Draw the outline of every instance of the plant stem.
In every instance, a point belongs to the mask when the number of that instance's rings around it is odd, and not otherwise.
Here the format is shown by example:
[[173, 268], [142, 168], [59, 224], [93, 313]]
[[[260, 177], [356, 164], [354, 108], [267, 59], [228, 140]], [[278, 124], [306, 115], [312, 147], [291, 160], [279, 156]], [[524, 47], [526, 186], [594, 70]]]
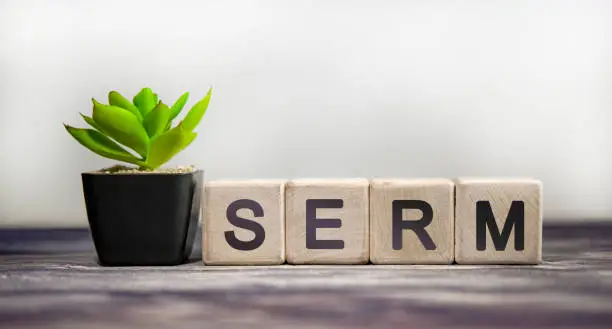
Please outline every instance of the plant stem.
[[141, 171], [145, 171], [152, 170], [154, 169], [148, 166], [142, 165], [137, 168]]

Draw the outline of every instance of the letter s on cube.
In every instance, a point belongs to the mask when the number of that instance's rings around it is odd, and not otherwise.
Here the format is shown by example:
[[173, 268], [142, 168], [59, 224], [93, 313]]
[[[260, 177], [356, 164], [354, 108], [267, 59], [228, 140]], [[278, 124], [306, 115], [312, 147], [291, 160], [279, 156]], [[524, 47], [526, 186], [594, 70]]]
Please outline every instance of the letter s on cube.
[[207, 265], [277, 265], [285, 262], [285, 213], [284, 208], [285, 180], [218, 180], [206, 183], [204, 191], [202, 237], [202, 252], [203, 262]]

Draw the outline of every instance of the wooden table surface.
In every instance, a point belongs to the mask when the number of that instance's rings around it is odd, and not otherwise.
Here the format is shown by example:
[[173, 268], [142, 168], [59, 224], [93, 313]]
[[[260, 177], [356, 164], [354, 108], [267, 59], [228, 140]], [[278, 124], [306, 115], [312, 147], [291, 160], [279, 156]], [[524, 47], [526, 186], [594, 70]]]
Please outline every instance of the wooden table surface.
[[174, 267], [105, 268], [97, 265], [88, 230], [0, 230], [0, 328], [244, 328], [512, 328], [612, 328], [612, 224], [598, 223], [549, 225], [544, 226], [544, 263], [537, 266], [296, 266], [250, 267], [207, 267], [202, 265], [198, 240], [191, 263]]

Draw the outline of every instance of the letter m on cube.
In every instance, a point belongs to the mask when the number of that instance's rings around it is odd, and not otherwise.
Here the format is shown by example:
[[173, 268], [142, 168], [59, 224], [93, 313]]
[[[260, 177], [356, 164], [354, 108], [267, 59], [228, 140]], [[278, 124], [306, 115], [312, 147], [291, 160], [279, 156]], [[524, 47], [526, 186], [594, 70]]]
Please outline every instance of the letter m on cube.
[[541, 245], [542, 241], [542, 186], [539, 181], [531, 179], [457, 179], [456, 184], [455, 225], [455, 261], [460, 264], [539, 264], [542, 259]]

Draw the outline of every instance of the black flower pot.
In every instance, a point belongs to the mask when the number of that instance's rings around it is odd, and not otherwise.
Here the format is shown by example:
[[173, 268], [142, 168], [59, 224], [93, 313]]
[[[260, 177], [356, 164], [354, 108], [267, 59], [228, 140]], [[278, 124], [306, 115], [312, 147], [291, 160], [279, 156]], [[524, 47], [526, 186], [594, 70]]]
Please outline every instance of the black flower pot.
[[82, 173], [82, 181], [88, 219], [91, 233], [100, 264], [108, 266], [155, 265], [177, 265], [185, 262], [191, 253], [199, 219], [203, 176], [203, 172], [199, 170], [187, 173], [149, 173], [111, 174], [100, 172]]

